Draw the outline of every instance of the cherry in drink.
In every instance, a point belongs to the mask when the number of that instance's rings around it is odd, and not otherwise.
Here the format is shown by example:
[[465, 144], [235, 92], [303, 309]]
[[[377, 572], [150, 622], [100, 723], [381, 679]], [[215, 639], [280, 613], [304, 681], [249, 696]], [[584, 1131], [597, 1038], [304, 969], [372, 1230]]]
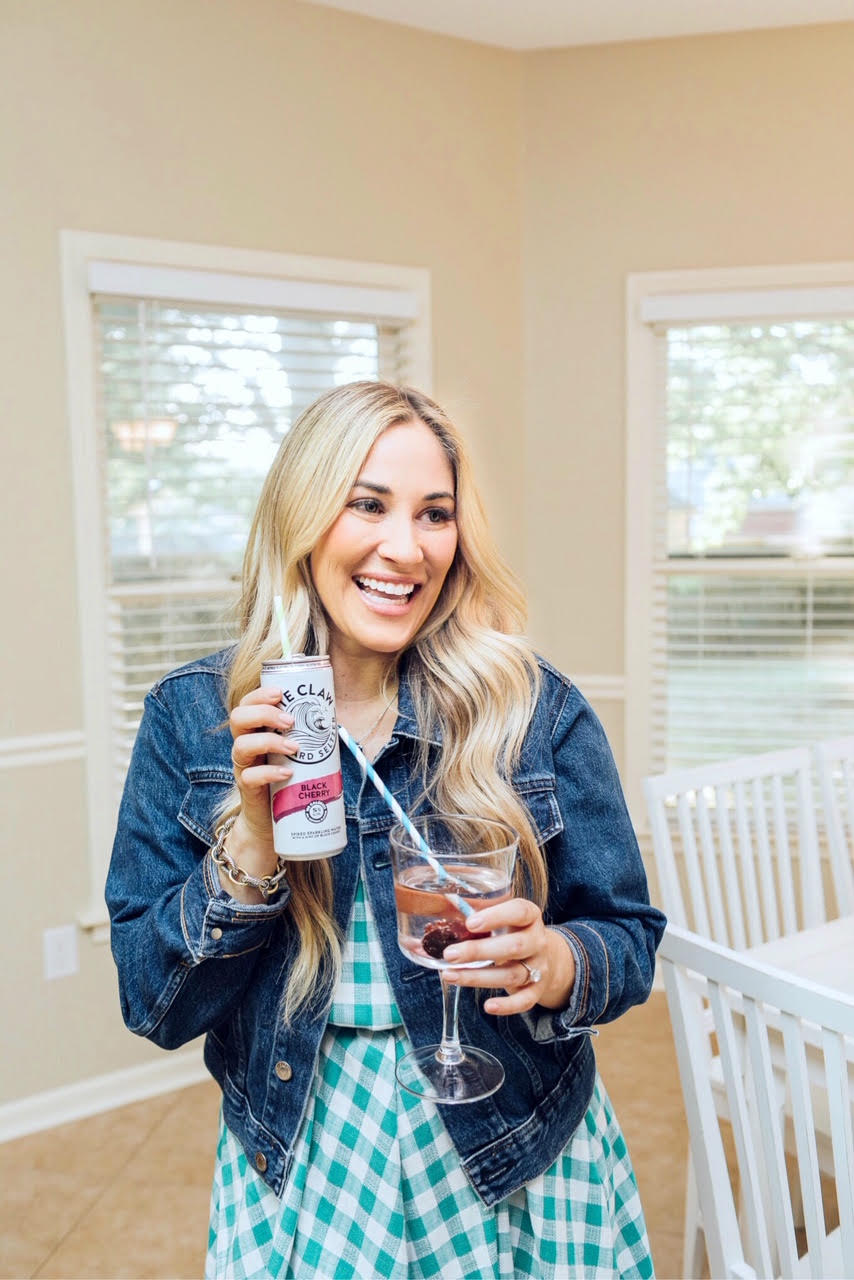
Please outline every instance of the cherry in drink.
[[[452, 898], [461, 898], [475, 911], [506, 901], [511, 895], [511, 885], [503, 867], [488, 866], [462, 866], [449, 861], [444, 868], [447, 878], [441, 879], [430, 865], [423, 862], [406, 867], [394, 886], [398, 921], [398, 938], [401, 949], [416, 963], [440, 970], [451, 967], [443, 958], [445, 949], [453, 944], [488, 935], [470, 931], [466, 925], [466, 917]], [[482, 966], [490, 962], [476, 962]]]

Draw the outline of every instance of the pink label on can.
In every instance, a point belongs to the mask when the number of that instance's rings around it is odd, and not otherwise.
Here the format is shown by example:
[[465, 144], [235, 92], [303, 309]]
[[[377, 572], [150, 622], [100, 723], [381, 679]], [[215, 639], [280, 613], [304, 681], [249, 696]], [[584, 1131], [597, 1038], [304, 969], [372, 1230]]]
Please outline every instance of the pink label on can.
[[274, 822], [288, 815], [304, 809], [313, 802], [328, 804], [340, 797], [343, 789], [342, 773], [339, 771], [331, 774], [298, 782], [282, 788], [276, 792], [273, 798], [272, 811]]

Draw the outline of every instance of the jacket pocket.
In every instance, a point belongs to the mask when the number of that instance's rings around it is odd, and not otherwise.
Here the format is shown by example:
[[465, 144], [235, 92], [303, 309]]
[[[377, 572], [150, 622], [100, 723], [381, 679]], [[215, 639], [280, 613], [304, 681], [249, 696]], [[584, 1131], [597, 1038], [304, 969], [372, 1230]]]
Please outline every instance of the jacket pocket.
[[213, 766], [187, 769], [190, 786], [185, 795], [177, 816], [180, 823], [208, 847], [215, 842], [215, 831], [221, 806], [233, 783], [232, 773], [224, 768]]
[[514, 787], [528, 810], [533, 823], [538, 844], [542, 846], [565, 828], [557, 798], [554, 776], [544, 775], [537, 778], [519, 779], [514, 780]]

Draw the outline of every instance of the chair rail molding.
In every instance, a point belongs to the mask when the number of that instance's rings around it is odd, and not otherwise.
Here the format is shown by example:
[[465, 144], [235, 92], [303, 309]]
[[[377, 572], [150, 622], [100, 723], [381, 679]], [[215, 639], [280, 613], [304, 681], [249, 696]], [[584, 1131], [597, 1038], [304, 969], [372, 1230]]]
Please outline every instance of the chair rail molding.
[[82, 730], [47, 732], [34, 735], [0, 738], [0, 769], [31, 767], [86, 758], [86, 740]]
[[625, 699], [626, 682], [623, 674], [593, 673], [570, 674], [571, 681], [585, 697], [592, 701], [600, 700], [607, 701], [621, 701]]

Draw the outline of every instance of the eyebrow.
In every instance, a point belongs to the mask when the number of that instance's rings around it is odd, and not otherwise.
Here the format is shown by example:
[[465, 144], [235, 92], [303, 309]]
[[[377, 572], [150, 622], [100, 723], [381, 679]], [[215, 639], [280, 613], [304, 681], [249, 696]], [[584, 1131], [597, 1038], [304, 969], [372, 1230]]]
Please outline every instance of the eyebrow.
[[[360, 479], [354, 483], [354, 488], [361, 487], [381, 495], [389, 495], [393, 492], [390, 487], [385, 485], [377, 484], [368, 480]], [[436, 491], [423, 496], [423, 501], [434, 501], [440, 499], [448, 499], [453, 501], [454, 497], [453, 493], [445, 491]]]

